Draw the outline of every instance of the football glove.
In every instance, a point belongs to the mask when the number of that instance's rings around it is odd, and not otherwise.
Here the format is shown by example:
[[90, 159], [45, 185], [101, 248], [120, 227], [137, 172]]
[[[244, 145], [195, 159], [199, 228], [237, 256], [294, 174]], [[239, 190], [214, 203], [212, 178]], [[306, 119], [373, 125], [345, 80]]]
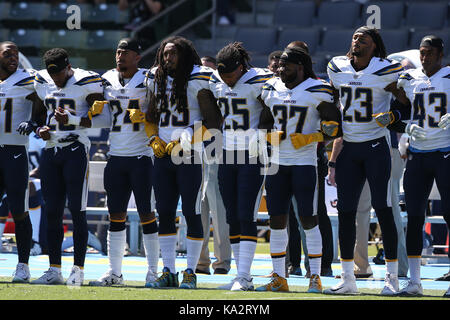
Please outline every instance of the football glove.
[[104, 105], [108, 103], [108, 101], [100, 101], [96, 100], [90, 108], [88, 112], [88, 116], [91, 121], [92, 119], [93, 115], [94, 116], [102, 113]]
[[438, 125], [441, 129], [446, 130], [450, 127], [450, 113], [447, 113], [441, 117], [439, 122]]
[[372, 115], [376, 122], [380, 127], [385, 127], [391, 124], [395, 121], [395, 117], [393, 113], [390, 110], [389, 112], [385, 112], [374, 114]]
[[68, 120], [67, 124], [70, 125], [74, 125], [79, 126], [81, 121], [82, 117], [74, 115], [70, 112], [68, 110], [64, 109], [64, 113], [68, 116]]
[[25, 122], [21, 122], [16, 130], [19, 134], [24, 135], [29, 135], [30, 133], [35, 131], [38, 127], [38, 125], [33, 121], [23, 121]]
[[[212, 137], [212, 135], [207, 128], [203, 125], [195, 131], [192, 137], [192, 139], [191, 143], [193, 144], [197, 142], [210, 140]], [[197, 128], [195, 125], [194, 129]]]
[[146, 122], [145, 119], [145, 113], [144, 113], [138, 109], [127, 109], [128, 113], [129, 111], [129, 116], [132, 123], [142, 123]]
[[165, 153], [169, 155], [169, 156], [171, 155], [173, 150], [175, 146], [179, 144], [179, 140], [175, 140], [170, 142], [165, 146]]
[[150, 141], [150, 142], [149, 146], [152, 147], [154, 154], [156, 157], [161, 158], [165, 156], [166, 154], [166, 144], [163, 140], [158, 137], [160, 136], [154, 136]]
[[306, 134], [295, 133], [290, 135], [291, 141], [295, 149], [298, 149], [304, 146], [314, 142], [322, 142], [323, 140], [323, 134], [319, 132], [316, 133]]
[[158, 133], [158, 127], [157, 125], [153, 123], [145, 122], [144, 127], [144, 129], [148, 137], [151, 138], [154, 136], [156, 136]]
[[258, 147], [259, 141], [259, 136], [258, 132], [251, 136], [251, 137], [249, 141], [248, 148], [249, 153], [249, 157], [257, 157], [258, 155], [258, 151], [259, 145]]
[[421, 127], [415, 124], [410, 123], [406, 126], [405, 131], [408, 135], [412, 137], [413, 140], [425, 140], [426, 138], [426, 131]]
[[321, 121], [321, 131], [326, 135], [331, 137], [335, 137], [337, 135], [339, 126], [339, 123], [335, 121]]
[[281, 142], [282, 138], [285, 133], [284, 131], [270, 131], [266, 136], [266, 140], [273, 146], [278, 146]]

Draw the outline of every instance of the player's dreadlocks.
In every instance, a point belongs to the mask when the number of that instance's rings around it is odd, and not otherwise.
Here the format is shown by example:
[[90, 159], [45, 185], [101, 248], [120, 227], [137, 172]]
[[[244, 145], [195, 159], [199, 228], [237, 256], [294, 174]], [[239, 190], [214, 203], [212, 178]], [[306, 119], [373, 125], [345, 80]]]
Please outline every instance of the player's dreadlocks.
[[162, 109], [168, 108], [168, 103], [166, 93], [168, 71], [164, 64], [163, 53], [165, 46], [169, 43], [173, 43], [177, 49], [178, 57], [178, 61], [176, 71], [173, 82], [170, 102], [172, 105], [176, 103], [176, 110], [180, 112], [184, 111], [188, 106], [187, 96], [186, 92], [189, 78], [195, 64], [196, 65], [201, 65], [201, 60], [191, 41], [179, 36], [174, 36], [166, 39], [162, 42], [157, 52], [155, 62], [153, 67], [157, 67], [155, 74], [155, 87], [157, 88], [155, 105], [157, 109], [157, 113], [160, 113]]
[[[365, 26], [358, 28], [354, 33], [354, 34], [358, 33], [362, 33], [371, 37], [374, 42], [376, 46], [376, 47], [373, 53], [373, 56], [378, 57], [382, 59], [386, 59], [387, 55], [386, 49], [383, 41], [380, 34], [376, 28], [372, 28]], [[351, 47], [346, 56], [352, 60], [353, 56], [351, 52]]]
[[244, 69], [248, 70], [253, 67], [250, 63], [251, 58], [249, 54], [243, 46], [243, 42], [234, 42], [229, 44], [224, 47], [217, 53], [216, 58], [219, 68], [218, 68], [220, 73], [220, 67], [219, 62], [230, 61], [236, 61], [243, 65]]

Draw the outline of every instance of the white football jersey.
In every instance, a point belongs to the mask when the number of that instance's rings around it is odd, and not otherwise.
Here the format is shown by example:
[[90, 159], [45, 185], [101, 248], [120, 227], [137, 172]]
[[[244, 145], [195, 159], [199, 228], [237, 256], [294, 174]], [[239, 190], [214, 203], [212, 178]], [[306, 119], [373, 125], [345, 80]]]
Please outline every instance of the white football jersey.
[[426, 130], [426, 139], [421, 141], [410, 139], [410, 149], [417, 152], [426, 151], [450, 151], [450, 130], [444, 130], [438, 127], [441, 116], [449, 112], [447, 107], [450, 101], [450, 67], [444, 67], [434, 74], [430, 78], [424, 74], [421, 68], [407, 70], [401, 74], [397, 86], [403, 88], [412, 106], [410, 121], [418, 125]]
[[115, 156], [139, 156], [141, 155], [152, 156], [152, 149], [148, 147], [149, 140], [144, 129], [144, 124], [137, 123], [133, 124], [130, 119], [129, 112], [127, 109], [139, 109], [145, 113], [148, 106], [148, 102], [146, 88], [144, 84], [147, 69], [139, 69], [129, 81], [123, 86], [120, 82], [118, 69], [111, 69], [101, 76], [107, 81], [104, 84], [104, 98], [109, 101], [109, 106], [112, 117], [112, 125], [110, 129], [109, 136], [110, 149], [109, 154]]
[[340, 92], [340, 104], [342, 116], [343, 136], [344, 140], [350, 142], [361, 142], [373, 140], [389, 134], [388, 129], [378, 126], [372, 115], [373, 114], [389, 111], [392, 94], [384, 89], [390, 84], [397, 81], [399, 74], [403, 69], [400, 63], [392, 62], [387, 59], [381, 59], [377, 57], [373, 57], [366, 68], [357, 72], [354, 69], [349, 58], [345, 56], [339, 56], [334, 58], [328, 63], [327, 72], [332, 84]]
[[65, 147], [72, 142], [59, 142], [70, 134], [79, 134], [78, 141], [90, 148], [90, 141], [87, 135], [87, 130], [85, 127], [72, 125], [59, 125], [54, 116], [54, 111], [57, 107], [61, 107], [71, 112], [76, 116], [85, 117], [90, 109], [85, 97], [95, 93], [103, 94], [102, 78], [95, 72], [74, 68], [74, 72], [73, 76], [69, 78], [64, 88], [58, 88], [46, 70], [42, 70], [37, 73], [35, 79], [35, 89], [39, 96], [44, 102], [47, 109], [47, 116], [46, 125], [51, 128], [51, 139], [47, 141], [46, 148], [57, 146]]
[[290, 138], [290, 134], [295, 133], [309, 134], [320, 131], [320, 116], [316, 106], [323, 102], [334, 103], [333, 90], [330, 84], [323, 80], [308, 78], [293, 89], [288, 89], [280, 78], [272, 78], [263, 86], [261, 97], [265, 103], [271, 110], [275, 121], [274, 125], [276, 130], [285, 132], [287, 134], [282, 139], [280, 145], [272, 147], [272, 156], [271, 161], [282, 165], [310, 165], [317, 166], [317, 142], [312, 143], [298, 149], [293, 148]]
[[[213, 69], [203, 66], [194, 65], [194, 67], [189, 78], [187, 88], [187, 96], [188, 108], [181, 113], [176, 110], [176, 104], [170, 104], [171, 93], [173, 78], [168, 75], [166, 90], [167, 98], [169, 105], [167, 109], [162, 111], [159, 123], [159, 137], [167, 143], [179, 139], [182, 131], [181, 129], [194, 125], [195, 122], [202, 121], [202, 117], [197, 99], [197, 95], [200, 90], [205, 89], [209, 90], [208, 82], [212, 73]], [[156, 95], [157, 90], [154, 79], [156, 68], [152, 68], [147, 74], [146, 85], [151, 92]], [[196, 143], [194, 147], [200, 151], [202, 143]]]
[[3, 81], [0, 81], [0, 144], [9, 145], [28, 145], [28, 136], [19, 134], [16, 130], [19, 124], [24, 121], [28, 121], [31, 119], [32, 109], [32, 101], [26, 99], [26, 97], [34, 92], [34, 70], [17, 69], [15, 73], [11, 74], [8, 78]]
[[[223, 128], [223, 147], [227, 150], [244, 150], [248, 149], [249, 134], [258, 128], [260, 115], [263, 108], [257, 97], [261, 95], [262, 88], [265, 82], [273, 77], [273, 73], [266, 69], [258, 68], [251, 68], [238, 80], [232, 89], [221, 79], [217, 69], [213, 74], [209, 83], [210, 88], [217, 100], [224, 119]], [[249, 129], [253, 129], [250, 133]]]

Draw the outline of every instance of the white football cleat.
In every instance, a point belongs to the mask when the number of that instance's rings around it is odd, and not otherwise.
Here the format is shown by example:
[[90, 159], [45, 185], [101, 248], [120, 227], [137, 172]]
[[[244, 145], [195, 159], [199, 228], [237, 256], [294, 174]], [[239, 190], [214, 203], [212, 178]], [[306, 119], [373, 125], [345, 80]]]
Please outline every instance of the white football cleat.
[[444, 294], [443, 297], [450, 298], [450, 285], [448, 289]]
[[43, 275], [39, 278], [30, 282], [33, 284], [43, 284], [47, 285], [60, 284], [64, 284], [64, 280], [61, 273], [60, 269], [52, 267], [51, 267], [46, 271], [45, 271]]
[[28, 283], [30, 280], [30, 274], [29, 267], [27, 264], [23, 263], [18, 263], [15, 271], [13, 274], [13, 278], [12, 282], [15, 283]]
[[217, 289], [222, 290], [231, 290], [231, 289], [233, 285], [237, 280], [237, 276], [236, 278], [232, 279], [229, 283], [222, 285], [218, 287], [217, 288]]
[[89, 284], [91, 286], [103, 286], [122, 285], [123, 283], [123, 277], [122, 275], [118, 276], [111, 271], [113, 270], [109, 270], [101, 276], [97, 281], [90, 281]]
[[423, 288], [421, 284], [422, 283], [415, 283], [410, 280], [409, 279], [407, 286], [400, 290], [398, 293], [399, 296], [422, 296], [423, 294]]
[[233, 284], [230, 290], [233, 291], [252, 291], [254, 290], [254, 286], [252, 280], [253, 279], [248, 280], [243, 277], [238, 277], [234, 283]]
[[342, 281], [335, 286], [330, 288], [323, 291], [324, 294], [357, 294], [358, 292], [356, 284], [356, 279], [354, 275], [346, 275], [342, 274], [341, 277]]
[[383, 295], [388, 296], [392, 296], [397, 294], [399, 290], [399, 284], [398, 277], [396, 274], [392, 274], [386, 273], [385, 278], [385, 285], [380, 294]]
[[155, 273], [151, 270], [149, 269], [146, 276], [146, 285], [150, 283], [151, 283], [155, 282], [158, 278], [157, 273]]
[[71, 286], [80, 286], [83, 284], [84, 278], [84, 274], [83, 270], [79, 267], [77, 266], [73, 266], [70, 274], [66, 282], [66, 285]]

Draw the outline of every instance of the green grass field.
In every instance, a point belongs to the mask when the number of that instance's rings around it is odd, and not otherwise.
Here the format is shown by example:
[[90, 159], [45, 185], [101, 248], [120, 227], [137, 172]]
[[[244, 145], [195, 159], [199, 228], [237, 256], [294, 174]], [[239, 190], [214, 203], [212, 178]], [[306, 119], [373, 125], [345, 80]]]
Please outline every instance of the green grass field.
[[145, 283], [134, 281], [126, 281], [126, 286], [120, 287], [91, 287], [87, 286], [77, 287], [70, 287], [63, 285], [45, 286], [41, 285], [19, 284], [10, 284], [11, 278], [4, 277], [0, 277], [0, 300], [198, 300], [196, 301], [205, 300], [390, 300], [394, 301], [401, 300], [449, 300], [442, 297], [443, 292], [432, 290], [424, 290], [425, 296], [420, 298], [383, 297], [378, 295], [380, 289], [359, 289], [360, 294], [355, 296], [335, 296], [319, 294], [310, 294], [306, 293], [307, 287], [293, 286], [290, 287], [291, 292], [276, 293], [272, 292], [234, 292], [214, 289], [219, 285], [199, 283], [199, 289], [192, 290], [178, 289], [148, 289], [143, 287]]

